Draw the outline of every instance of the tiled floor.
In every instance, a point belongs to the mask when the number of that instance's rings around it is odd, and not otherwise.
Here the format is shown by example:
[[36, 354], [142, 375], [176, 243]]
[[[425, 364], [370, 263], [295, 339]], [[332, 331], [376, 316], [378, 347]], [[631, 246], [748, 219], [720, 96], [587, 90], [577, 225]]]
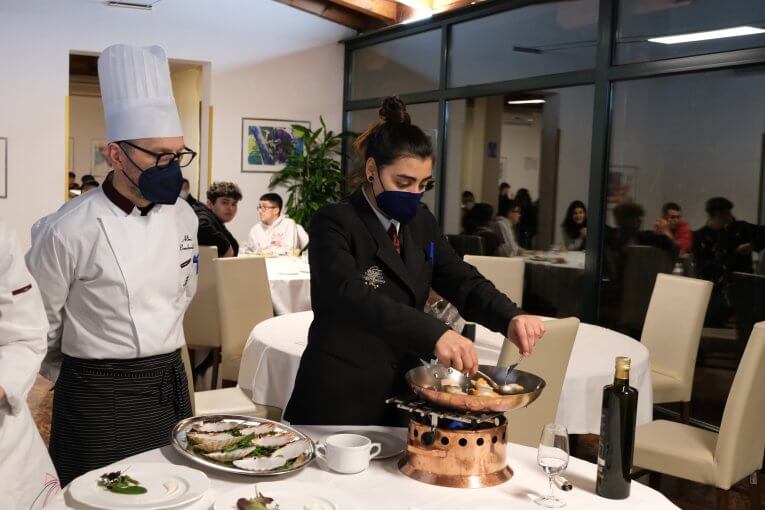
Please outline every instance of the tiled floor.
[[[734, 374], [729, 370], [697, 368], [696, 373], [691, 415], [717, 425], [720, 423], [725, 402]], [[673, 478], [662, 477], [661, 490], [671, 501], [684, 510], [707, 510], [715, 508], [715, 492], [713, 488]], [[29, 396], [30, 407], [43, 437], [47, 445], [50, 429], [50, 418], [52, 399], [51, 383], [39, 377]], [[597, 449], [597, 435], [589, 435], [581, 437], [576, 455], [594, 462]], [[733, 491], [729, 499], [730, 510], [749, 510], [746, 481]], [[765, 485], [765, 475], [761, 475], [759, 480]], [[765, 505], [765, 491], [763, 491], [763, 505]]]

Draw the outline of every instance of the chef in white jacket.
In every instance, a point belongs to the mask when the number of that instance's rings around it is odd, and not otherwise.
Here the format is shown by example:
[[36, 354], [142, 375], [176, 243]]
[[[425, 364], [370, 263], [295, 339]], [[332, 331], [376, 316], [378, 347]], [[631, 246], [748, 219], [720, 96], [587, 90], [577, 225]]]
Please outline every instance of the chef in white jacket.
[[60, 488], [54, 467], [30, 413], [26, 400], [46, 351], [46, 336], [48, 325], [38, 287], [26, 268], [16, 237], [4, 223], [0, 220], [0, 507], [4, 510], [41, 509]]
[[191, 162], [196, 154], [184, 145], [177, 108], [172, 93], [168, 62], [163, 48], [116, 45], [105, 49], [97, 63], [107, 131], [107, 154], [113, 169], [100, 188], [69, 201], [55, 213], [41, 220], [32, 228], [32, 246], [26, 257], [28, 267], [39, 284], [50, 325], [47, 354], [42, 373], [56, 382], [51, 427], [50, 453], [63, 486], [81, 474], [138, 453], [168, 444], [170, 432], [177, 421], [192, 414], [180, 349], [185, 344], [181, 321], [196, 288], [198, 257], [197, 237], [198, 219], [188, 204], [178, 197], [182, 186], [181, 168]]
[[283, 203], [282, 199], [277, 193], [267, 193], [260, 197], [258, 208], [259, 217], [260, 221], [251, 228], [247, 242], [242, 251], [243, 253], [281, 255], [291, 254], [294, 249], [303, 249], [307, 247], [309, 238], [305, 230], [293, 220], [281, 214]]

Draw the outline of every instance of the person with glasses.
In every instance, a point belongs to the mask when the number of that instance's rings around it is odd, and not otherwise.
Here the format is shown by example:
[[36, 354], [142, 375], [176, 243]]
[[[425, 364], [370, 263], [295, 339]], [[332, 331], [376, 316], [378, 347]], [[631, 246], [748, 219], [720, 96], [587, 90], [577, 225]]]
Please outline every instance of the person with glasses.
[[522, 215], [521, 209], [514, 199], [504, 198], [500, 199], [495, 227], [502, 243], [497, 250], [497, 255], [508, 257], [518, 256], [522, 251], [520, 246], [517, 241], [516, 230]]
[[97, 61], [107, 134], [106, 154], [112, 169], [100, 187], [66, 203], [56, 212], [37, 222], [32, 229], [32, 246], [26, 257], [28, 268], [39, 285], [50, 326], [47, 335], [48, 352], [42, 366], [43, 375], [55, 382], [49, 451], [63, 486], [82, 474], [130, 456], [169, 444], [171, 430], [178, 421], [191, 415], [190, 397], [180, 351], [184, 343], [183, 316], [196, 290], [198, 258], [197, 234], [198, 220], [190, 206], [179, 197], [182, 181], [181, 168], [191, 163], [197, 153], [185, 146], [171, 85], [168, 61], [163, 48], [116, 45], [106, 48]]
[[655, 231], [670, 238], [678, 246], [680, 255], [688, 255], [692, 250], [692, 239], [693, 235], [688, 223], [682, 220], [682, 209], [677, 203], [670, 202], [663, 205], [662, 210], [662, 215], [655, 223]]
[[243, 253], [271, 255], [283, 255], [291, 253], [295, 250], [303, 250], [308, 244], [308, 236], [305, 230], [293, 220], [281, 214], [283, 203], [282, 199], [277, 193], [267, 193], [260, 197], [258, 208], [260, 222], [254, 225], [250, 231], [248, 240]]
[[238, 210], [238, 204], [242, 198], [241, 190], [237, 185], [231, 182], [214, 182], [207, 191], [207, 205], [197, 201], [192, 207], [199, 220], [198, 241], [200, 246], [216, 246], [220, 257], [236, 257], [239, 253], [239, 243], [227, 228], [225, 224], [233, 220]]

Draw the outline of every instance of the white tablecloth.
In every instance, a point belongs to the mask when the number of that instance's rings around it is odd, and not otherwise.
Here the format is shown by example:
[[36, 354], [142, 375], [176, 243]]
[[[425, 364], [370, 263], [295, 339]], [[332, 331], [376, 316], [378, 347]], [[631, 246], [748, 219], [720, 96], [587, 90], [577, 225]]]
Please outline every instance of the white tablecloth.
[[276, 315], [281, 315], [311, 310], [310, 285], [310, 272], [308, 264], [297, 257], [285, 257], [266, 258], [266, 264], [273, 304]]
[[[639, 392], [637, 424], [649, 423], [652, 418], [652, 386], [648, 351], [641, 343], [614, 331], [588, 324], [581, 324], [575, 342], [563, 386], [556, 422], [565, 425], [572, 434], [599, 433], [602, 392], [602, 387], [613, 382], [614, 360], [616, 356], [628, 356], [632, 357], [631, 383]], [[313, 315], [311, 311], [272, 318], [257, 325], [252, 331], [244, 350], [238, 380], [239, 386], [252, 391], [254, 402], [284, 409], [291, 395], [300, 360], [307, 343], [307, 334]], [[496, 365], [504, 337], [478, 325], [476, 337], [476, 348], [481, 364]]]
[[[581, 314], [581, 299], [584, 277], [585, 252], [581, 251], [559, 252], [542, 252], [541, 257], [545, 260], [540, 260], [536, 254], [525, 255], [524, 286], [524, 294], [523, 307], [532, 313], [555, 317], [577, 316]], [[554, 259], [561, 259], [565, 262], [553, 262]]]
[[[275, 478], [259, 478], [220, 473], [188, 461], [170, 446], [125, 459], [122, 463], [153, 462], [179, 464], [203, 470], [211, 480], [212, 488], [203, 500], [189, 508], [193, 510], [209, 510], [216, 498], [238, 485], [251, 485], [258, 482], [278, 482], [282, 480], [320, 484], [347, 493], [357, 501], [357, 510], [446, 510], [469, 509], [492, 510], [518, 509], [539, 510], [531, 499], [547, 491], [547, 478], [536, 463], [536, 448], [510, 444], [507, 453], [508, 463], [514, 471], [513, 478], [501, 485], [482, 489], [457, 489], [432, 486], [410, 479], [398, 471], [395, 459], [373, 462], [368, 470], [354, 475], [341, 475], [332, 473], [319, 461], [294, 474]], [[661, 494], [644, 485], [633, 481], [630, 498], [619, 501], [604, 499], [594, 495], [596, 465], [572, 457], [564, 474], [575, 487], [569, 492], [556, 491], [557, 495], [567, 501], [567, 510], [627, 509], [636, 510], [657, 510], [678, 508]], [[300, 427], [316, 441], [347, 427]], [[55, 509], [80, 508], [60, 493], [49, 508]], [[405, 438], [405, 429], [370, 427], [368, 429], [391, 431]]]

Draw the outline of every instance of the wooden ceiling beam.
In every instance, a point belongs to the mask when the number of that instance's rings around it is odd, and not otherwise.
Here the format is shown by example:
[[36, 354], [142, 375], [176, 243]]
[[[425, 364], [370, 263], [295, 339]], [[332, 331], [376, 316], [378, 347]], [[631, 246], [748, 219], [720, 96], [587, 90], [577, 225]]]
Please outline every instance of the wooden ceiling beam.
[[388, 23], [396, 23], [397, 3], [392, 0], [330, 0], [334, 3]]
[[448, 11], [464, 7], [470, 5], [475, 4], [480, 2], [482, 0], [433, 0], [432, 4], [432, 9], [436, 12], [441, 12]]
[[316, 15], [361, 32], [383, 27], [387, 24], [379, 20], [350, 9], [335, 4], [327, 0], [275, 0], [279, 2], [309, 13]]

